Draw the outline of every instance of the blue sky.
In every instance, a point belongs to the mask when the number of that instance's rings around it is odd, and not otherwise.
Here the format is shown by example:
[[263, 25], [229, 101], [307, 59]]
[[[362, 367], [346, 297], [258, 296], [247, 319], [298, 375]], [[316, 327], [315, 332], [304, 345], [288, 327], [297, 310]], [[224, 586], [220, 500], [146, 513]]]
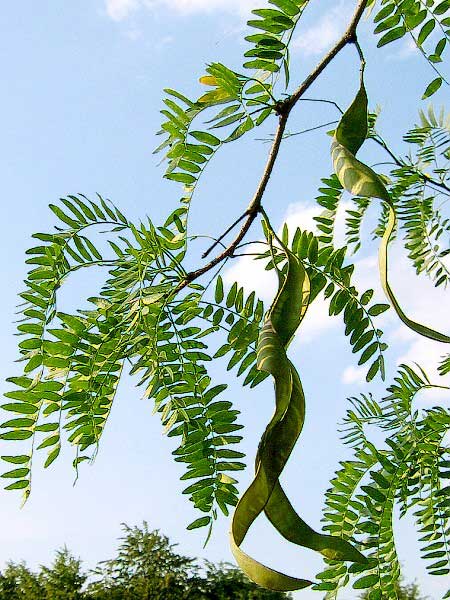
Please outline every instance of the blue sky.
[[[240, 68], [246, 15], [255, 0], [85, 0], [75, 3], [33, 2], [5, 3], [0, 31], [0, 58], [5, 91], [0, 98], [2, 187], [5, 208], [1, 245], [5, 286], [0, 298], [2, 391], [7, 390], [3, 379], [17, 372], [13, 317], [18, 294], [25, 274], [24, 254], [33, 232], [50, 230], [54, 221], [46, 205], [69, 193], [101, 194], [110, 197], [130, 219], [148, 215], [159, 223], [179, 199], [177, 185], [162, 179], [162, 169], [152, 151], [158, 143], [162, 89], [169, 86], [196, 97], [200, 90], [198, 80], [206, 62], [220, 61], [236, 69]], [[222, 517], [206, 550], [202, 550], [203, 533], [187, 533], [184, 527], [195, 517], [181, 492], [180, 469], [171, 459], [172, 442], [163, 436], [149, 400], [142, 400], [131, 379], [123, 380], [95, 465], [84, 468], [74, 488], [70, 448], [49, 471], [36, 470], [31, 498], [22, 510], [14, 493], [0, 493], [1, 532], [0, 561], [25, 559], [32, 567], [50, 560], [55, 549], [66, 544], [90, 566], [111, 556], [123, 521], [133, 526], [146, 518], [151, 528], [159, 528], [178, 544], [181, 552], [214, 560], [231, 560], [227, 535], [229, 522]], [[305, 519], [319, 525], [322, 496], [338, 460], [346, 456], [335, 428], [346, 407], [345, 398], [366, 390], [362, 372], [356, 368], [339, 320], [327, 318], [326, 304], [317, 302], [290, 352], [302, 375], [307, 396], [308, 412], [304, 433], [283, 477], [284, 486]], [[399, 151], [401, 134], [416, 121], [416, 110], [425, 84], [433, 76], [405, 40], [376, 52], [370, 24], [362, 23], [361, 42], [368, 55], [367, 84], [371, 106], [381, 106], [380, 129]], [[192, 232], [218, 233], [245, 209], [262, 171], [269, 146], [254, 139], [270, 135], [276, 125], [273, 119], [260, 131], [225, 149], [208, 171], [192, 210]], [[314, 197], [320, 178], [330, 173], [329, 138], [323, 133], [286, 140], [264, 202], [274, 222], [313, 227]], [[301, 81], [341, 31], [354, 4], [351, 0], [326, 1], [318, 8], [312, 3], [293, 43], [292, 76], [294, 83]], [[399, 252], [392, 262], [399, 297], [407, 306], [410, 315], [431, 325], [448, 324], [448, 300], [423, 277], [418, 284]], [[286, 546], [261, 519], [249, 535], [248, 550], [273, 565], [304, 577], [320, 570], [321, 560], [309, 552]], [[252, 392], [231, 381], [228, 393], [242, 412], [246, 438], [243, 446], [251, 461], [260, 435], [273, 409], [270, 383]], [[392, 364], [406, 360], [419, 362], [431, 372], [442, 349], [407, 332], [389, 312], [383, 319]], [[348, 105], [357, 86], [357, 56], [347, 48], [310, 91], [309, 97], [326, 97]], [[419, 578], [423, 591], [437, 599], [445, 584], [429, 579], [422, 569], [411, 523], [398, 524], [399, 553], [408, 579]], [[229, 285], [236, 277], [268, 301], [275, 284], [247, 259], [238, 259], [224, 274]], [[337, 118], [331, 107], [299, 103], [289, 126], [292, 132]], [[369, 241], [365, 250], [355, 257], [361, 287], [377, 287], [376, 246]], [[61, 296], [61, 307], [72, 308], [93, 292], [97, 279], [76, 276]], [[433, 100], [438, 107], [449, 98], [445, 88]], [[367, 148], [365, 156], [376, 162], [382, 156], [373, 148]], [[320, 598], [320, 594], [305, 590], [298, 598]], [[251, 478], [250, 469], [241, 476], [242, 490]], [[449, 398], [422, 398], [426, 405]], [[218, 378], [225, 376], [223, 365], [214, 369]], [[382, 393], [383, 387], [376, 383], [371, 391]], [[262, 236], [255, 227], [251, 240]]]

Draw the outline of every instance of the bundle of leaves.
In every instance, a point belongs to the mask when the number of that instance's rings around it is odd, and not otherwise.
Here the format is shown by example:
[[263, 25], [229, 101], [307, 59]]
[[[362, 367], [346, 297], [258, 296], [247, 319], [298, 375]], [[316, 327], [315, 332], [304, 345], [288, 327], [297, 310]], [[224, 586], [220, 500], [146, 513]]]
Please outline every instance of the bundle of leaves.
[[[411, 407], [415, 392], [431, 385], [423, 371], [403, 365], [387, 398], [377, 404], [369, 394], [355, 400], [346, 418], [346, 440], [355, 448], [355, 460], [345, 461], [327, 491], [324, 532], [317, 532], [299, 516], [280, 485], [280, 477], [304, 425], [306, 401], [299, 372], [288, 356], [289, 346], [311, 305], [322, 297], [329, 302], [329, 316], [340, 316], [358, 365], [367, 365], [367, 382], [386, 375], [385, 344], [377, 318], [390, 307], [406, 328], [439, 344], [450, 344], [450, 336], [410, 318], [397, 300], [390, 270], [390, 246], [395, 237], [400, 239], [415, 271], [444, 289], [450, 278], [446, 240], [450, 227], [443, 205], [449, 196], [450, 123], [444, 111], [419, 111], [420, 121], [403, 136], [409, 150], [401, 157], [377, 131], [376, 113], [370, 111], [365, 84], [366, 58], [357, 34], [362, 17], [373, 14], [379, 48], [409, 35], [435, 74], [424, 86], [424, 99], [433, 95], [445, 81], [439, 70], [450, 35], [449, 0], [359, 0], [343, 34], [300, 85], [291, 87], [289, 48], [309, 0], [269, 0], [270, 7], [253, 10], [243, 72], [213, 62], [199, 81], [209, 88], [195, 100], [172, 88], [165, 91], [160, 148], [167, 165], [164, 177], [182, 187], [180, 202], [159, 227], [148, 218], [134, 224], [110, 201], [71, 195], [50, 207], [59, 221], [54, 231], [34, 234], [37, 244], [27, 251], [29, 271], [22, 294], [18, 330], [22, 373], [7, 380], [13, 385], [2, 408], [8, 413], [0, 438], [21, 447], [5, 454], [7, 489], [22, 490], [26, 501], [30, 493], [32, 465], [37, 452], [46, 449], [45, 468], [58, 459], [65, 438], [74, 448], [74, 467], [95, 458], [123, 372], [128, 369], [153, 403], [168, 436], [176, 438], [175, 460], [184, 464], [185, 493], [199, 514], [187, 529], [206, 527], [208, 540], [216, 517], [233, 509], [231, 547], [238, 564], [253, 581], [277, 593], [313, 586], [331, 598], [354, 577], [355, 589], [370, 589], [369, 600], [397, 597], [400, 572], [393, 533], [393, 508], [398, 503], [402, 514], [414, 513], [430, 575], [449, 574], [449, 462], [444, 437], [450, 426], [450, 412], [441, 406], [417, 414]], [[345, 112], [331, 99], [314, 99], [336, 107], [342, 113], [330, 140], [334, 174], [323, 178], [316, 203], [324, 209], [316, 218], [318, 234], [299, 229], [278, 234], [262, 201], [287, 131], [290, 114], [323, 72], [348, 45], [356, 51], [359, 89]], [[205, 169], [222, 149], [274, 117], [278, 124], [260, 181], [247, 207], [206, 249], [198, 266], [192, 269], [190, 250], [200, 236], [190, 234], [190, 207]], [[207, 364], [223, 357], [245, 384], [253, 388], [271, 375], [275, 388], [275, 411], [263, 434], [255, 458], [255, 476], [246, 492], [239, 494], [236, 476], [244, 467], [238, 411], [226, 394], [226, 383], [212, 381]], [[276, 571], [247, 555], [240, 547], [255, 519], [263, 513], [284, 539], [322, 554], [330, 564], [316, 582]], [[278, 275], [278, 290], [269, 307], [236, 281], [226, 291], [219, 271], [247, 245], [246, 234], [261, 215], [263, 238], [254, 258]], [[361, 225], [370, 204], [378, 208], [378, 223], [373, 233], [379, 248], [379, 274], [386, 301], [373, 303], [373, 289], [357, 290], [348, 251], [364, 247]], [[88, 300], [89, 306], [69, 313], [58, 309], [58, 291], [73, 272], [90, 268], [105, 268], [105, 282]], [[104, 564], [113, 590], [117, 572], [129, 582], [131, 593], [148, 593], [147, 579], [119, 560]], [[160, 586], [168, 595], [177, 593], [189, 561], [170, 565], [180, 576], [174, 579], [164, 566], [168, 545], [161, 544]], [[356, 156], [369, 139], [390, 159], [385, 172], [378, 172]], [[336, 218], [344, 199], [351, 204], [346, 209], [346, 246], [335, 244]], [[368, 440], [364, 426], [368, 421], [387, 433], [385, 448]], [[449, 353], [440, 362], [441, 375], [450, 372]], [[223, 242], [239, 224], [240, 228], [231, 241]], [[320, 130], [330, 122], [307, 129]]]

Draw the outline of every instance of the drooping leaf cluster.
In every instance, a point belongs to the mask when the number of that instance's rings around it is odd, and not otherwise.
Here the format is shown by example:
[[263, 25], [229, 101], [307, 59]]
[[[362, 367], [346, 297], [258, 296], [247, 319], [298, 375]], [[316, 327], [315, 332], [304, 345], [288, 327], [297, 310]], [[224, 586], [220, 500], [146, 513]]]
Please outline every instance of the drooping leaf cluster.
[[450, 533], [450, 488], [447, 481], [450, 475], [450, 452], [443, 439], [450, 428], [450, 411], [440, 406], [418, 409], [415, 403], [416, 396], [424, 390], [434, 387], [422, 370], [401, 364], [394, 383], [388, 389], [388, 395], [379, 401], [368, 395], [350, 399], [351, 406], [343, 420], [342, 435], [344, 442], [353, 448], [355, 458], [343, 462], [326, 494], [326, 505], [324, 517], [326, 531], [353, 541], [369, 560], [365, 565], [355, 564], [349, 567], [340, 562], [328, 561], [328, 568], [320, 574], [316, 589], [326, 591], [329, 599], [338, 597], [339, 589], [352, 580], [354, 589], [370, 589], [369, 599], [396, 598], [396, 587], [400, 572], [393, 528], [395, 506], [399, 507], [400, 517], [413, 514], [419, 536], [422, 556], [431, 575], [448, 575], [450, 571], [449, 537]]
[[[428, 85], [423, 95], [423, 99], [432, 95], [440, 88], [444, 80], [436, 66], [443, 61], [442, 56], [445, 49], [450, 40], [450, 19], [448, 15], [450, 7], [448, 0], [381, 0], [374, 15], [375, 28], [374, 33], [381, 36], [378, 42], [378, 48], [407, 36], [423, 55], [438, 75]], [[375, 0], [369, 3], [375, 6]]]
[[[211, 359], [204, 338], [220, 329], [221, 318], [217, 306], [203, 299], [203, 287], [194, 284], [185, 295], [175, 298], [170, 295], [184, 275], [179, 251], [184, 240], [177, 239], [176, 224], [156, 229], [151, 222], [134, 226], [116, 209], [101, 199], [97, 202], [73, 196], [52, 208], [64, 225], [51, 234], [35, 234], [41, 245], [30, 249], [28, 262], [32, 267], [26, 282], [18, 329], [24, 375], [8, 379], [15, 387], [6, 394], [8, 402], [2, 406], [12, 417], [2, 424], [1, 440], [27, 442], [25, 452], [2, 456], [13, 468], [2, 475], [9, 483], [6, 489], [23, 489], [26, 498], [30, 494], [32, 461], [36, 450], [47, 449], [46, 468], [58, 457], [64, 436], [76, 448], [75, 465], [95, 457], [125, 363], [130, 364], [130, 373], [139, 375], [138, 384], [145, 388], [144, 395], [153, 399], [167, 434], [181, 440], [174, 459], [187, 465], [182, 479], [191, 483], [184, 491], [198, 509], [207, 514], [194, 522], [192, 527], [209, 524], [216, 515], [214, 506], [218, 505], [227, 514], [227, 505], [235, 505], [237, 496], [236, 481], [228, 473], [243, 469], [242, 454], [228, 447], [242, 439], [235, 433], [242, 427], [236, 423], [237, 412], [228, 400], [219, 399], [227, 385], [212, 385], [205, 366]], [[57, 291], [67, 277], [77, 269], [98, 266], [108, 268], [108, 277], [98, 296], [89, 299], [90, 308], [71, 314], [57, 310]], [[240, 307], [241, 291], [237, 300], [228, 298], [224, 308], [232, 319], [242, 311], [240, 319], [257, 324], [263, 313], [262, 302], [250, 300]], [[114, 256], [104, 259], [87, 233], [98, 225], [111, 228], [118, 238], [108, 242]], [[207, 328], [197, 326], [201, 319], [206, 321]], [[238, 344], [233, 331], [229, 341]]]

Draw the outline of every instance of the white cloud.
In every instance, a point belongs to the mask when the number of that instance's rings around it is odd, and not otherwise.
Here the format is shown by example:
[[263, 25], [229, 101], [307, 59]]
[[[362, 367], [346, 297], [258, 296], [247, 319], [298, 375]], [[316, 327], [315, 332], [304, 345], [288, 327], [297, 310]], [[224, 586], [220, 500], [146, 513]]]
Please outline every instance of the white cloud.
[[315, 55], [320, 54], [331, 47], [332, 44], [338, 39], [348, 22], [351, 12], [353, 9], [353, 4], [347, 0], [340, 0], [335, 7], [319, 18], [317, 22], [305, 31], [300, 33], [293, 41], [292, 49], [300, 50], [304, 55]]
[[242, 15], [247, 15], [253, 6], [253, 0], [105, 0], [106, 12], [109, 17], [117, 22], [128, 18], [139, 9], [143, 9], [154, 10], [161, 7], [168, 9], [181, 14], [208, 13], [216, 11], [221, 11], [235, 13]]
[[124, 32], [125, 37], [134, 42], [142, 38], [142, 31], [139, 31], [141, 30], [134, 28], [132, 28]]
[[[266, 302], [270, 302], [277, 290], [277, 278], [274, 271], [265, 271], [263, 261], [256, 260], [251, 256], [240, 256], [224, 273], [223, 277], [225, 284], [231, 285], [236, 280], [249, 293], [254, 290], [257, 296]], [[247, 253], [260, 252], [262, 247], [259, 243], [245, 247]]]
[[413, 39], [409, 37], [404, 40], [398, 51], [392, 58], [403, 60], [407, 59], [419, 53], [419, 51]]
[[120, 21], [126, 18], [134, 11], [138, 8], [140, 3], [139, 0], [106, 0], [106, 10], [107, 14], [112, 20], [116, 21]]
[[287, 208], [283, 221], [288, 225], [289, 231], [292, 236], [297, 228], [317, 233], [316, 223], [314, 220], [314, 216], [318, 216], [321, 212], [322, 209], [316, 204], [312, 204], [307, 202], [298, 202], [294, 203], [290, 203]]
[[363, 368], [358, 368], [352, 365], [350, 365], [343, 371], [341, 379], [342, 383], [349, 385], [355, 384], [361, 384], [365, 383], [366, 379], [366, 373], [367, 369]]

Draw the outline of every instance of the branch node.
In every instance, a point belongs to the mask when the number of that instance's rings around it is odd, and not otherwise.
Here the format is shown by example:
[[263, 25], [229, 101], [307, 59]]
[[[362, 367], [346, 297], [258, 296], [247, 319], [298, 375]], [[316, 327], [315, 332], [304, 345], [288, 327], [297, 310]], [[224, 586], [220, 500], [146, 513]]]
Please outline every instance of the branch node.
[[288, 96], [288, 97], [282, 100], [280, 100], [276, 102], [274, 107], [275, 111], [275, 113], [279, 116], [287, 115], [290, 109], [290, 96]]
[[358, 43], [358, 39], [356, 30], [354, 30], [350, 32], [348, 37], [347, 39], [347, 43], [359, 44]]

